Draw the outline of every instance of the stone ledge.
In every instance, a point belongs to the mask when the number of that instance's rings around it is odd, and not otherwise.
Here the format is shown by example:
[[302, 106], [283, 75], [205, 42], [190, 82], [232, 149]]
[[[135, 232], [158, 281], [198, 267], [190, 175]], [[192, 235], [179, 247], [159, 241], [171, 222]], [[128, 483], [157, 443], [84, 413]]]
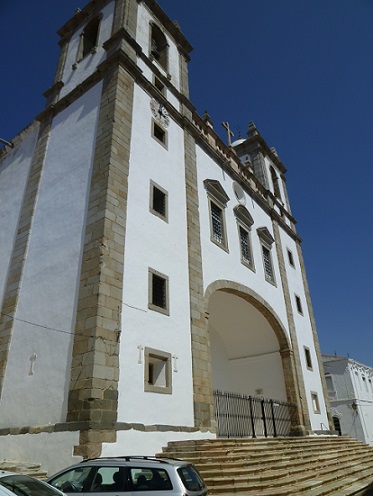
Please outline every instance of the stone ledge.
[[[198, 427], [166, 425], [161, 424], [147, 425], [139, 423], [134, 423], [118, 422], [115, 424], [111, 422], [102, 422], [83, 421], [79, 422], [71, 422], [34, 426], [10, 427], [0, 429], [0, 436], [32, 434], [50, 433], [80, 431], [94, 430], [101, 431], [111, 430], [120, 431], [132, 430], [144, 432], [182, 432], [191, 433], [201, 431]], [[214, 431], [214, 429], [206, 429], [209, 430]]]

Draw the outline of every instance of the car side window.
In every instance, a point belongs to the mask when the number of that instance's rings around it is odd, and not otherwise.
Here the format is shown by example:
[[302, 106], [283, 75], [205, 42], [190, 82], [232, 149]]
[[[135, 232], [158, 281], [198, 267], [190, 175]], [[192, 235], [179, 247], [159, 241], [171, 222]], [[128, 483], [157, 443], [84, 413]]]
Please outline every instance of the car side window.
[[166, 470], [158, 468], [134, 468], [133, 466], [130, 470], [130, 477], [133, 491], [164, 491], [173, 489], [172, 483]]
[[105, 492], [120, 492], [127, 491], [125, 474], [125, 470], [123, 467], [113, 466], [100, 466], [97, 470], [90, 485], [85, 492], [100, 493]]
[[69, 470], [58, 476], [49, 482], [51, 485], [64, 492], [69, 493], [83, 492], [85, 484], [92, 469], [91, 467], [83, 466], [81, 467], [77, 467], [71, 470]]

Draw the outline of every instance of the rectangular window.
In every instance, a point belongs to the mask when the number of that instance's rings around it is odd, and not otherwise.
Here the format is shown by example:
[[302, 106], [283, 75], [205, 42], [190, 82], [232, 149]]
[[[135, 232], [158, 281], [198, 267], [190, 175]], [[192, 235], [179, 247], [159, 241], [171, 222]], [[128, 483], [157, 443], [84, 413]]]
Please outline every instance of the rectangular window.
[[295, 298], [297, 310], [302, 316], [303, 314], [302, 305], [301, 300], [299, 296], [295, 295]]
[[168, 287], [168, 277], [152, 269], [149, 269], [149, 303], [148, 305], [149, 309], [158, 311], [167, 315], [169, 315]]
[[168, 196], [166, 191], [162, 188], [151, 181], [150, 186], [150, 211], [154, 214], [160, 217], [167, 222], [168, 216]]
[[241, 259], [244, 264], [250, 266], [248, 267], [253, 268], [253, 259], [251, 249], [250, 235], [249, 231], [244, 228], [240, 225], [239, 226], [239, 232], [241, 252]]
[[289, 263], [293, 268], [295, 267], [294, 258], [292, 252], [288, 249], [287, 251]]
[[223, 209], [214, 202], [210, 200], [211, 229], [211, 240], [223, 248], [227, 248], [226, 241], [224, 215]]
[[152, 120], [152, 134], [153, 138], [161, 144], [167, 149], [167, 133], [160, 125], [155, 122], [155, 120]]
[[306, 362], [307, 367], [309, 370], [313, 370], [311, 356], [310, 349], [306, 347], [304, 347]]
[[154, 76], [154, 85], [164, 96], [166, 92], [165, 86], [160, 79]]
[[145, 366], [144, 389], [147, 392], [154, 392], [166, 394], [172, 394], [172, 386], [171, 379], [172, 381], [171, 362], [171, 355], [172, 354], [149, 348], [145, 348], [144, 352], [145, 360]]
[[312, 405], [313, 407], [314, 413], [320, 413], [320, 407], [317, 393], [313, 392], [311, 392]]
[[271, 256], [271, 253], [269, 249], [263, 245], [262, 246], [263, 259], [264, 267], [265, 277], [267, 281], [273, 283], [273, 285], [275, 281], [274, 279], [274, 275]]

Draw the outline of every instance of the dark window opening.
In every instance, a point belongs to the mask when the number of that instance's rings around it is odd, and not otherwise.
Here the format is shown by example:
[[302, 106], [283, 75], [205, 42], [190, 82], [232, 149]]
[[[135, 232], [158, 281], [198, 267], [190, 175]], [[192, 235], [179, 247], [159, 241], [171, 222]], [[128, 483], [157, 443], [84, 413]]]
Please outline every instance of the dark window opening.
[[292, 252], [289, 250], [287, 250], [289, 263], [292, 267], [295, 267], [294, 258]]
[[153, 191], [153, 210], [160, 214], [161, 216], [165, 217], [166, 215], [166, 194], [154, 186]]
[[272, 181], [274, 191], [274, 195], [278, 198], [281, 199], [281, 194], [279, 184], [279, 180], [277, 175], [273, 167], [270, 167], [270, 170]]
[[152, 276], [152, 304], [158, 307], [165, 309], [167, 308], [167, 302], [166, 283], [165, 279], [153, 273]]
[[167, 41], [165, 36], [162, 32], [159, 27], [152, 23], [151, 28], [151, 54], [158, 63], [163, 67], [163, 69], [167, 71], [168, 53], [168, 46]]
[[296, 303], [297, 309], [300, 314], [303, 314], [302, 305], [301, 301], [299, 296], [295, 296]]
[[312, 369], [312, 363], [310, 350], [307, 348], [303, 348], [305, 349], [305, 353], [306, 363], [308, 369]]
[[161, 143], [165, 144], [166, 140], [166, 132], [159, 126], [155, 123], [154, 124], [153, 133], [155, 138], [159, 140]]
[[81, 43], [80, 58], [84, 58], [89, 54], [97, 47], [98, 43], [98, 38], [100, 22], [100, 18], [96, 18], [89, 22], [86, 26], [81, 36]]

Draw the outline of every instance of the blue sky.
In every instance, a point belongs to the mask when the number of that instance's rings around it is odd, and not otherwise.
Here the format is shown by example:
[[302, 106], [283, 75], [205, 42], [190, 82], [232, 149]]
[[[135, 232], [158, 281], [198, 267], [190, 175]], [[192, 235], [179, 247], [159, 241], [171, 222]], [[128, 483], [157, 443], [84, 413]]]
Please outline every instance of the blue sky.
[[[322, 352], [348, 356], [373, 367], [373, 287], [372, 226], [373, 141], [372, 137], [373, 95], [373, 0], [229, 0], [158, 0], [161, 6], [172, 20], [177, 19], [184, 33], [194, 48], [190, 65], [190, 97], [200, 115], [207, 109], [219, 134], [226, 140], [221, 121], [228, 121], [236, 135], [245, 135], [249, 122], [253, 120], [270, 147], [274, 146], [287, 169], [287, 185], [293, 213], [298, 222], [298, 232], [303, 240], [302, 246]], [[57, 31], [71, 16], [76, 8], [82, 8], [87, 2], [79, 0], [11, 0], [0, 0], [1, 92], [0, 121], [0, 138], [10, 139], [30, 123], [45, 106], [43, 93], [52, 83], [59, 51]]]

